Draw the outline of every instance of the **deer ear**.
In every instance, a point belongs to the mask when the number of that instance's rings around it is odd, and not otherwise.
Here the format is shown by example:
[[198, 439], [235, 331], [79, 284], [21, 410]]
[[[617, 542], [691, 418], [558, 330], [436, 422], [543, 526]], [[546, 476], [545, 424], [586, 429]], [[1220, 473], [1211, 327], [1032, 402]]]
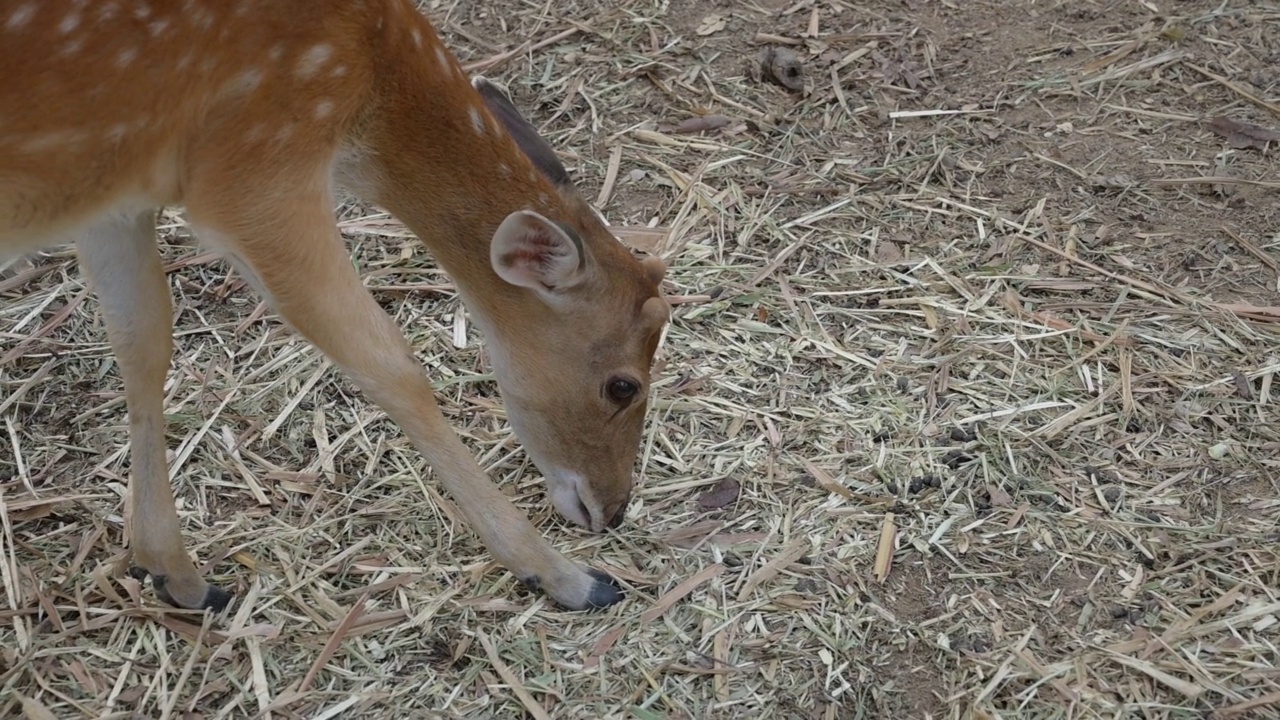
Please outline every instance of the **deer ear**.
[[665, 263], [658, 255], [650, 255], [641, 260], [642, 267], [647, 277], [656, 285], [661, 285], [665, 277], [667, 268]]
[[516, 144], [538, 170], [558, 187], [565, 189], [573, 188], [571, 178], [551, 147], [546, 143], [533, 126], [525, 119], [503, 91], [490, 81], [481, 76], [475, 76], [471, 82], [492, 114], [501, 122]]
[[513, 285], [530, 288], [543, 293], [553, 293], [575, 286], [585, 276], [583, 247], [581, 241], [573, 231], [533, 211], [521, 210], [511, 214], [500, 224], [491, 241], [491, 264], [496, 274], [505, 281]]

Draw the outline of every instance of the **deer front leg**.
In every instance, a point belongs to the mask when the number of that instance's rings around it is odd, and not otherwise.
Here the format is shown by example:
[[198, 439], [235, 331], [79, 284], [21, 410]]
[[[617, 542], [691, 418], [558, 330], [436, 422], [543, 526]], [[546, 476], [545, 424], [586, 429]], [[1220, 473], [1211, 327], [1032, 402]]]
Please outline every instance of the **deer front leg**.
[[402, 429], [433, 469], [493, 557], [532, 589], [540, 589], [569, 609], [609, 606], [622, 598], [621, 592], [609, 575], [580, 567], [552, 548], [522, 512], [490, 481], [438, 409], [430, 383], [399, 328], [362, 285], [328, 211], [328, 197], [275, 199], [270, 209], [246, 210], [251, 194], [236, 193], [239, 200], [188, 202], [197, 233], [227, 250], [268, 297], [279, 316], [326, 355]]
[[153, 212], [134, 215], [113, 215], [97, 223], [76, 242], [81, 265], [100, 301], [109, 340], [117, 360], [124, 384], [131, 442], [131, 477], [129, 487], [129, 531], [135, 564], [151, 576], [155, 593], [164, 601], [179, 608], [223, 610], [233, 597], [227, 592], [203, 582], [185, 549], [167, 469], [163, 407], [163, 388], [172, 353], [172, 306], [157, 247]]

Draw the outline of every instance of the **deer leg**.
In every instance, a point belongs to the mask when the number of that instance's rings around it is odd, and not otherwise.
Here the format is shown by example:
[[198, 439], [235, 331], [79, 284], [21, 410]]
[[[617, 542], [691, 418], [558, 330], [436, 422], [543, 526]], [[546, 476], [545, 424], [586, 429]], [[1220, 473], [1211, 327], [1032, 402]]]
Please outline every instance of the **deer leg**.
[[572, 609], [608, 606], [621, 599], [621, 592], [609, 575], [580, 567], [555, 550], [520, 510], [490, 481], [439, 410], [430, 383], [399, 328], [362, 285], [333, 222], [328, 192], [298, 192], [306, 197], [281, 197], [279, 191], [245, 189], [243, 183], [232, 192], [200, 194], [194, 187], [187, 205], [198, 234], [233, 255], [235, 263], [250, 272], [281, 318], [325, 354], [400, 427], [427, 461], [494, 558], [532, 589], [544, 591], [558, 603]]
[[163, 386], [172, 355], [172, 308], [156, 242], [153, 211], [134, 215], [113, 215], [95, 224], [76, 243], [81, 265], [101, 304], [108, 336], [123, 378], [130, 433], [131, 470], [128, 525], [133, 556], [138, 568], [150, 575], [156, 595], [167, 604], [182, 608], [224, 610], [233, 596], [201, 579], [185, 548], [167, 469], [163, 407]]

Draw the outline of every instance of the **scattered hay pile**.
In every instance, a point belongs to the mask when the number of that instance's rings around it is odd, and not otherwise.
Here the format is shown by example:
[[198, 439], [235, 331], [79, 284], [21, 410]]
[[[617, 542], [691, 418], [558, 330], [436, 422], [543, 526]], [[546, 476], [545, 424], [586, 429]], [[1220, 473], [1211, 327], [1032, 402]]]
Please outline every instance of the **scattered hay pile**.
[[[402, 436], [308, 346], [280, 327], [234, 275], [191, 243], [177, 214], [168, 217], [164, 252], [178, 308], [179, 351], [169, 389], [172, 459], [186, 530], [219, 582], [239, 584], [239, 612], [220, 623], [161, 609], [130, 580], [109, 577], [119, 551], [126, 448], [123, 401], [95, 303], [65, 251], [7, 268], [0, 283], [0, 714], [39, 717], [431, 717], [683, 718], [1200, 717], [1277, 717], [1280, 597], [1280, 426], [1276, 425], [1278, 208], [1274, 129], [1280, 122], [1280, 10], [1270, 2], [1177, 2], [1177, 18], [1152, 14], [1149, 2], [1109, 7], [988, 0], [970, 3], [550, 3], [548, 10], [500, 0], [429, 6], [464, 58], [507, 84], [633, 243], [654, 246], [669, 259], [677, 312], [664, 346], [638, 499], [619, 532], [597, 538], [559, 524], [505, 422], [480, 345], [447, 280], [396, 223], [366, 206], [340, 209], [357, 264], [438, 377], [442, 404], [487, 468], [564, 550], [625, 580], [631, 599], [604, 614], [561, 613], [491, 563]], [[760, 72], [760, 47], [789, 47], [802, 61], [804, 91], [792, 92]]]

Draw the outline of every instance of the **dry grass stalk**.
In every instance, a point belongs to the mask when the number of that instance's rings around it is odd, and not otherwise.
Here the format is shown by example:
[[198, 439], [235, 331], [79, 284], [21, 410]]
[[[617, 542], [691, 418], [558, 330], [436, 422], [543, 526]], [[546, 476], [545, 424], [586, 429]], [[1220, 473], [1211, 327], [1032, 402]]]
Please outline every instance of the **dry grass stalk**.
[[[119, 572], [127, 441], [120, 388], [98, 313], [67, 250], [0, 266], [0, 717], [300, 717], [807, 718], [1280, 718], [1280, 432], [1273, 385], [1280, 368], [1276, 148], [1233, 148], [1204, 127], [1213, 116], [1276, 127], [1280, 12], [1274, 2], [1211, 2], [1047, 5], [1005, 0], [956, 6], [876, 2], [635, 3], [432, 0], [427, 6], [467, 63], [509, 86], [628, 242], [669, 259], [676, 316], [664, 342], [635, 503], [618, 532], [596, 538], [555, 522], [494, 392], [485, 352], [449, 281], [399, 225], [374, 208], [345, 204], [337, 210], [357, 265], [436, 375], [442, 406], [491, 474], [571, 556], [609, 569], [629, 585], [631, 600], [604, 614], [564, 613], [529, 594], [488, 559], [400, 433], [272, 315], [217, 258], [191, 243], [179, 212], [164, 216], [164, 255], [180, 328], [167, 405], [180, 514], [206, 572], [242, 591], [235, 616], [214, 621], [164, 609]], [[804, 59], [806, 89], [796, 94], [754, 76], [751, 63], [762, 45], [788, 46]], [[728, 477], [741, 485], [733, 504], [704, 512], [696, 499]], [[716, 114], [729, 120], [701, 133], [676, 132], [684, 120]]]

